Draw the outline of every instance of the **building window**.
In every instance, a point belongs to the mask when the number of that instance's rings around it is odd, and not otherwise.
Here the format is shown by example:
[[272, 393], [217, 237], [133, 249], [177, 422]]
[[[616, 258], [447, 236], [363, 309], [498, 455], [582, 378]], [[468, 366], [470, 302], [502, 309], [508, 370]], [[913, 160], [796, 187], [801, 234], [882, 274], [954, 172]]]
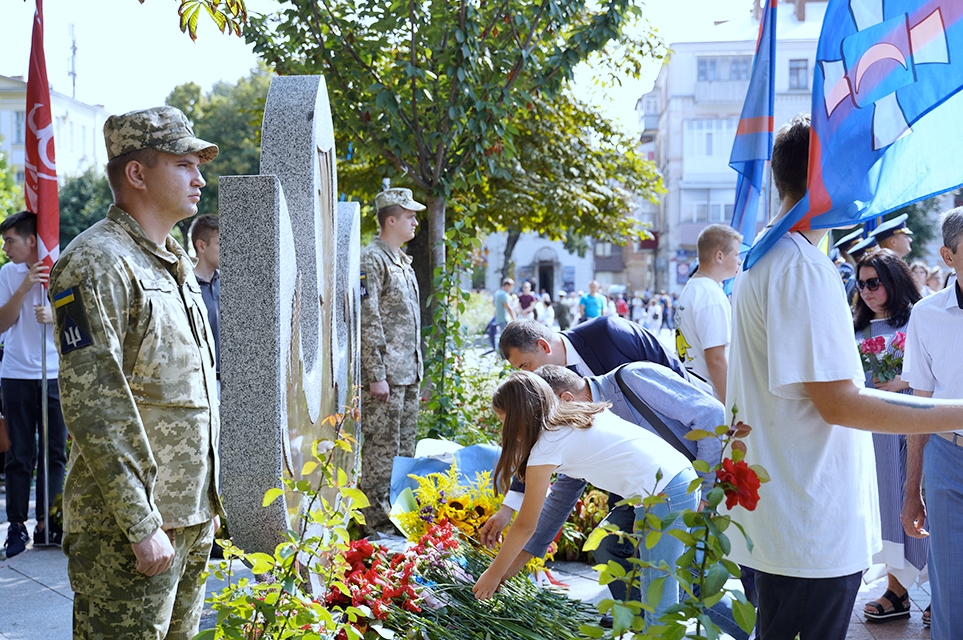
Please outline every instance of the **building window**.
[[682, 223], [727, 223], [731, 221], [734, 208], [735, 191], [731, 189], [685, 189], [682, 193]]
[[732, 58], [730, 65], [730, 80], [748, 80], [750, 74], [751, 58], [747, 57], [741, 57], [739, 58]]
[[698, 80], [701, 82], [718, 80], [717, 67], [717, 59], [713, 58], [698, 58]]
[[708, 190], [704, 189], [685, 189], [682, 193], [682, 218], [681, 222], [685, 223], [690, 222], [708, 222]]
[[612, 253], [612, 243], [608, 242], [597, 242], [595, 245], [595, 256], [600, 257], [610, 257]]
[[25, 175], [24, 171], [20, 170], [22, 171], [17, 171], [15, 175], [15, 180], [18, 185], [23, 185], [25, 181]]
[[808, 60], [805, 59], [789, 60], [790, 67], [789, 70], [789, 86], [790, 90], [804, 90], [808, 89]]
[[752, 60], [751, 56], [738, 56], [710, 57], [698, 57], [698, 81], [702, 82], [717, 81], [732, 81], [749, 80]]
[[25, 142], [26, 119], [25, 115], [25, 111], [16, 111], [15, 115], [13, 144], [24, 144]]

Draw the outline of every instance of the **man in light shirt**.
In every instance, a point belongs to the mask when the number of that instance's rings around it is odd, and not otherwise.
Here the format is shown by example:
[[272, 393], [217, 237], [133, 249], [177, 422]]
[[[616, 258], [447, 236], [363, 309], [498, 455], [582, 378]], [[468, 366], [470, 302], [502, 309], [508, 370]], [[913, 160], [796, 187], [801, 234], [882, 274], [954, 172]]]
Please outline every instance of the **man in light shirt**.
[[[753, 428], [746, 438], [746, 463], [764, 466], [772, 480], [760, 492], [760, 502], [753, 512], [734, 506], [730, 516], [742, 525], [754, 544], [751, 551], [741, 535], [731, 535], [733, 561], [755, 569], [759, 600], [757, 636], [761, 640], [782, 640], [796, 637], [841, 640], [845, 639], [862, 574], [872, 563], [872, 555], [881, 548], [874, 452], [869, 430], [886, 433], [930, 433], [963, 428], [963, 401], [927, 400], [863, 387], [864, 376], [852, 332], [852, 318], [839, 275], [832, 261], [817, 248], [827, 230], [805, 230], [785, 234], [749, 269], [736, 277], [733, 295], [733, 327], [727, 384], [727, 407], [739, 409], [737, 418]], [[776, 134], [771, 165], [782, 217], [806, 194], [810, 134], [809, 116], [798, 116]]]
[[727, 225], [713, 224], [705, 228], [698, 237], [699, 268], [686, 284], [679, 298], [677, 311], [676, 346], [679, 358], [690, 372], [711, 383], [716, 397], [724, 402], [726, 393], [727, 358], [731, 324], [731, 306], [722, 286], [723, 281], [735, 276], [739, 269], [739, 257], [742, 235]]
[[[901, 519], [907, 534], [914, 537], [930, 536], [928, 564], [932, 594], [931, 635], [932, 640], [947, 640], [958, 635], [963, 627], [963, 609], [960, 605], [960, 595], [963, 591], [963, 548], [960, 544], [960, 533], [963, 529], [963, 429], [935, 435], [912, 435], [908, 437], [906, 495]], [[963, 333], [963, 294], [959, 282], [963, 267], [963, 207], [946, 212], [942, 223], [943, 245], [940, 251], [945, 263], [957, 273], [957, 280], [954, 284], [920, 301], [913, 309], [907, 331], [903, 376], [917, 396], [928, 398], [963, 399], [963, 372], [960, 365], [960, 338]], [[921, 479], [925, 473], [927, 506], [923, 504]]]

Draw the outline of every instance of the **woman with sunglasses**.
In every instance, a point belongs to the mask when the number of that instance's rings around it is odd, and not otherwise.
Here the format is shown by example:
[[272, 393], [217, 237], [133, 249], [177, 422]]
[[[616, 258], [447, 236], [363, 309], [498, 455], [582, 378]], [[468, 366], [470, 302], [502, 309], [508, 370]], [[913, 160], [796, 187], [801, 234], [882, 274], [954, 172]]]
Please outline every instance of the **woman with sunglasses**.
[[[885, 565], [888, 583], [886, 593], [865, 605], [864, 614], [867, 619], [879, 622], [909, 618], [910, 614], [908, 587], [915, 583], [926, 563], [928, 540], [906, 537], [900, 520], [906, 471], [906, 437], [902, 435], [881, 434], [873, 433], [876, 462], [883, 549], [873, 557], [875, 563]], [[863, 255], [856, 266], [856, 286], [858, 293], [853, 306], [854, 326], [857, 342], [881, 336], [886, 340], [886, 351], [893, 352], [892, 342], [897, 332], [905, 333], [913, 305], [921, 298], [912, 274], [904, 261], [888, 248]], [[892, 380], [883, 382], [870, 371], [866, 375], [866, 387], [911, 395], [912, 391], [899, 374]], [[929, 608], [924, 614], [924, 624], [928, 624]]]

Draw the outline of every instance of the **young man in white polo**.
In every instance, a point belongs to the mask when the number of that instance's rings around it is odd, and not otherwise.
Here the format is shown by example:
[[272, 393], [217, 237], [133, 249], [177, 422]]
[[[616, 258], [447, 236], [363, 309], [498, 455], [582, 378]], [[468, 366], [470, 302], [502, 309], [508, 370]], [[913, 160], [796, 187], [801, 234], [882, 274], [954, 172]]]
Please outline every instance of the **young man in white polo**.
[[698, 238], [699, 268], [686, 284], [679, 298], [676, 313], [676, 347], [679, 358], [687, 369], [712, 385], [716, 398], [725, 401], [728, 353], [731, 325], [731, 306], [722, 286], [723, 281], [735, 276], [739, 269], [742, 235], [727, 225], [713, 224], [703, 229]]

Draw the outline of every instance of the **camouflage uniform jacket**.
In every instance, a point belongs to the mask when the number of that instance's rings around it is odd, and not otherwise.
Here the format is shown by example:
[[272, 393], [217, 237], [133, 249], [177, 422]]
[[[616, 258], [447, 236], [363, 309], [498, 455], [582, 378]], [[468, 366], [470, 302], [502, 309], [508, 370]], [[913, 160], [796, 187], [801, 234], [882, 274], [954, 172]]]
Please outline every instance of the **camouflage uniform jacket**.
[[400, 250], [397, 254], [379, 237], [375, 237], [371, 243], [362, 250], [360, 261], [362, 273], [361, 278], [362, 297], [361, 306], [361, 345], [362, 385], [386, 379], [389, 385], [407, 385], [419, 382], [424, 374], [420, 346], [420, 304], [418, 284], [411, 264], [412, 258]]
[[64, 520], [67, 533], [122, 530], [133, 544], [144, 539], [160, 527], [170, 529], [203, 523], [222, 511], [217, 491], [219, 421], [216, 406], [215, 353], [206, 311], [188, 256], [170, 235], [164, 247], [154, 243], [131, 216], [112, 205], [107, 216], [72, 241], [55, 265], [50, 278], [50, 293], [55, 312], [55, 334], [61, 355], [60, 382], [62, 409], [73, 443], [64, 491]]

